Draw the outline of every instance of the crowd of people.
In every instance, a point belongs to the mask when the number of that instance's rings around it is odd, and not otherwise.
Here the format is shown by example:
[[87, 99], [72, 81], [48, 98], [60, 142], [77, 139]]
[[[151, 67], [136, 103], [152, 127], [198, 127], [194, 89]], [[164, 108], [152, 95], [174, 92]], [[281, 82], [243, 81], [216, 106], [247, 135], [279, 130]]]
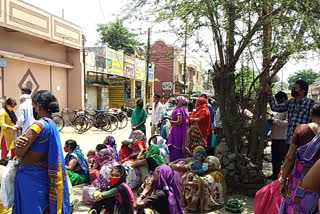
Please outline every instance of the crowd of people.
[[148, 142], [146, 135], [146, 122], [148, 115], [143, 106], [143, 100], [137, 100], [137, 105], [132, 114], [131, 123], [132, 132], [128, 134], [128, 139], [117, 144], [114, 136], [107, 136], [104, 141], [99, 144], [85, 155], [75, 140], [69, 139], [62, 145], [59, 133], [52, 118], [53, 113], [59, 112], [59, 105], [57, 100], [51, 92], [44, 90], [36, 91], [31, 98], [30, 89], [23, 89], [16, 116], [14, 109], [17, 105], [15, 98], [8, 98], [0, 112], [2, 160], [8, 159], [8, 154], [11, 150], [10, 159], [19, 159], [19, 166], [16, 173], [14, 187], [14, 201], [11, 213], [17, 214], [28, 213], [72, 213], [73, 186], [83, 184], [83, 201], [92, 207], [88, 213], [97, 214], [103, 210], [107, 213], [139, 213], [182, 214], [184, 209], [195, 212], [207, 211], [219, 208], [224, 204], [226, 187], [223, 176], [220, 172], [220, 160], [212, 155], [211, 144], [214, 113], [213, 106], [209, 104], [206, 95], [199, 97], [194, 110], [190, 110], [190, 103], [182, 96], [169, 100], [169, 104], [163, 105], [160, 101], [160, 96], [155, 94], [151, 122], [151, 137]]
[[[108, 136], [85, 155], [75, 140], [71, 139], [62, 144], [58, 130], [51, 115], [59, 111], [58, 101], [51, 92], [44, 90], [37, 91], [31, 98], [31, 90], [23, 88], [16, 116], [14, 109], [17, 105], [15, 98], [8, 98], [0, 112], [1, 140], [1, 157], [4, 161], [11, 151], [11, 158], [19, 160], [19, 166], [16, 173], [14, 187], [14, 201], [12, 210], [13, 214], [34, 213], [58, 213], [67, 214], [72, 213], [73, 186], [83, 184], [82, 196], [85, 203], [91, 206], [89, 214], [108, 213], [120, 213], [124, 214], [139, 213], [180, 214], [187, 212], [206, 212], [220, 208], [225, 204], [226, 194], [225, 180], [220, 171], [220, 161], [214, 154], [218, 139], [224, 138], [220, 118], [220, 112], [214, 100], [204, 94], [197, 98], [195, 106], [183, 96], [169, 99], [166, 104], [161, 104], [161, 97], [155, 93], [152, 109], [151, 122], [151, 139], [146, 138], [146, 124], [148, 113], [144, 108], [142, 99], [138, 99], [131, 120], [131, 130], [126, 140], [119, 142], [112, 136]], [[291, 92], [292, 100], [283, 92], [272, 95], [271, 87], [266, 87], [267, 97], [271, 110], [278, 113], [266, 120], [271, 130], [270, 137], [272, 144], [272, 174], [269, 179], [274, 180], [257, 192], [255, 199], [255, 213], [300, 213], [317, 213], [320, 190], [318, 170], [320, 166], [320, 104], [306, 97], [309, 85], [303, 80], [297, 80]], [[253, 118], [248, 109], [245, 114], [247, 118]]]

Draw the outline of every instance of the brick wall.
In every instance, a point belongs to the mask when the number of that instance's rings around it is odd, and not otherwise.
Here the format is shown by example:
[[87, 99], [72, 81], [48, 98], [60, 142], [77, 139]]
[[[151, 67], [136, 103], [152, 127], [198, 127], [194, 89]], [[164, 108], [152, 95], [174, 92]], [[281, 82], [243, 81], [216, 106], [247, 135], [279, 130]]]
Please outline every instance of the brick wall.
[[151, 57], [152, 61], [154, 64], [154, 77], [160, 81], [154, 81], [154, 93], [167, 96], [173, 93], [171, 92], [173, 91], [163, 91], [162, 88], [162, 82], [172, 82], [173, 84], [174, 63], [174, 48], [166, 45], [163, 41], [157, 41], [152, 45], [151, 50]]

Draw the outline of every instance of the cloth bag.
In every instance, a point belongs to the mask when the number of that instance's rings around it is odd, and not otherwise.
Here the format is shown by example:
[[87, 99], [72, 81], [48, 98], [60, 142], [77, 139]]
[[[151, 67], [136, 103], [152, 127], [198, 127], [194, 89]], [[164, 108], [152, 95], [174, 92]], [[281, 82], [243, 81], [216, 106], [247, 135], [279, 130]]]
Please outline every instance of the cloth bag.
[[8, 164], [5, 169], [1, 182], [0, 193], [0, 200], [3, 204], [6, 209], [10, 208], [13, 204], [14, 200], [14, 192], [15, 178], [19, 163], [18, 160], [9, 160]]

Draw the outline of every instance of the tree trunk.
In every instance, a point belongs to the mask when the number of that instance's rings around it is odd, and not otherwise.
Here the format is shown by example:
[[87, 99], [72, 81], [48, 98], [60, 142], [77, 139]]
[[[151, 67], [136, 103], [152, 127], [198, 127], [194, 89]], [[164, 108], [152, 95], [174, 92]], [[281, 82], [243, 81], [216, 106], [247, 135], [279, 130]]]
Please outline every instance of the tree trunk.
[[[250, 133], [249, 148], [248, 152], [253, 161], [257, 164], [260, 169], [262, 169], [263, 157], [264, 144], [265, 138], [266, 116], [267, 108], [267, 101], [266, 96], [263, 89], [269, 81], [270, 64], [271, 54], [272, 27], [271, 23], [267, 18], [263, 26], [263, 46], [262, 50], [263, 58], [262, 66], [263, 68], [262, 73], [260, 77], [260, 89], [257, 95], [254, 112], [254, 120], [252, 121]], [[271, 10], [271, 7], [268, 1], [263, 1], [263, 8], [262, 15], [267, 16]]]

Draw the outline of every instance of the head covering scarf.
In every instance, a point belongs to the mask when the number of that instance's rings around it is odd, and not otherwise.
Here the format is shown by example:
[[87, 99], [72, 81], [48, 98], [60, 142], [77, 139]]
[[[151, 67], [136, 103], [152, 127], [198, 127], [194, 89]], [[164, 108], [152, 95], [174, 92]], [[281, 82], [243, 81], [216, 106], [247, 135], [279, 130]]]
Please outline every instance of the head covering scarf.
[[132, 136], [133, 143], [137, 143], [138, 140], [140, 140], [144, 142], [145, 145], [147, 140], [147, 139], [145, 135], [142, 131], [138, 130], [134, 130], [136, 131], [133, 131]]
[[68, 165], [72, 157], [76, 158], [77, 162], [80, 166], [83, 171], [87, 174], [89, 173], [89, 166], [87, 161], [84, 155], [80, 149], [79, 144], [73, 152], [72, 150], [72, 153], [67, 155], [65, 159], [65, 164]]
[[157, 140], [157, 145], [158, 145], [160, 149], [164, 149], [167, 155], [168, 153], [169, 155], [169, 152], [167, 144], [166, 144], [164, 139], [161, 137], [161, 139]]
[[214, 166], [214, 170], [220, 170], [221, 166], [220, 162], [218, 158], [214, 156], [208, 156], [205, 161], [208, 165], [209, 166]]
[[170, 214], [183, 214], [183, 211], [180, 202], [180, 194], [177, 186], [175, 181], [174, 180], [174, 173], [172, 169], [167, 165], [162, 165], [158, 167], [158, 178], [155, 182], [155, 189], [158, 190], [162, 190], [167, 192], [168, 194], [168, 199]]
[[120, 173], [120, 178], [118, 182], [114, 185], [109, 187], [108, 190], [112, 188], [117, 188], [117, 189], [120, 194], [122, 199], [122, 203], [120, 207], [119, 214], [133, 214], [133, 207], [131, 201], [130, 195], [127, 189], [127, 188], [122, 184], [126, 182], [126, 171], [124, 167], [120, 165], [118, 166], [116, 166], [112, 169], [116, 168]]
[[146, 158], [149, 158], [150, 157], [154, 159], [154, 160], [157, 164], [159, 166], [165, 163], [163, 157], [161, 156], [159, 146], [155, 144], [151, 144], [149, 148], [149, 149], [146, 154]]
[[192, 113], [190, 114], [189, 118], [200, 118], [200, 122], [198, 124], [200, 130], [203, 138], [204, 142], [207, 143], [207, 139], [211, 130], [211, 124], [210, 111], [208, 107], [208, 103], [206, 99], [201, 97], [199, 97], [196, 106], [196, 110]]
[[118, 163], [120, 159], [119, 158], [118, 151], [117, 153], [116, 141], [114, 137], [112, 136], [107, 136], [105, 140], [104, 139], [104, 144], [107, 145], [111, 146], [113, 148], [115, 156], [116, 161], [118, 161]]
[[[118, 164], [115, 159], [115, 156], [112, 148], [110, 147], [106, 147], [108, 148], [102, 149], [99, 153], [99, 157], [98, 157], [101, 167], [105, 166], [111, 168], [117, 165], [119, 165]], [[104, 188], [109, 185], [109, 179], [104, 176], [103, 176], [100, 172], [96, 182], [96, 187], [100, 188]], [[103, 155], [100, 155], [101, 154]]]
[[188, 102], [186, 98], [182, 96], [178, 96], [177, 99], [177, 105], [175, 109], [175, 110], [179, 108], [182, 108], [187, 116], [188, 114], [188, 105], [187, 107]]
[[207, 156], [206, 151], [204, 147], [200, 146], [197, 146], [194, 150], [192, 158], [187, 159], [187, 163], [192, 171], [199, 175], [203, 175], [207, 170], [208, 168], [208, 164], [204, 164], [203, 162], [199, 160], [199, 156], [203, 158], [203, 161]]
[[14, 111], [12, 110], [13, 111], [8, 110], [7, 106], [5, 106], [5, 110], [9, 116], [12, 122], [12, 123], [16, 124], [17, 120], [17, 117]]

